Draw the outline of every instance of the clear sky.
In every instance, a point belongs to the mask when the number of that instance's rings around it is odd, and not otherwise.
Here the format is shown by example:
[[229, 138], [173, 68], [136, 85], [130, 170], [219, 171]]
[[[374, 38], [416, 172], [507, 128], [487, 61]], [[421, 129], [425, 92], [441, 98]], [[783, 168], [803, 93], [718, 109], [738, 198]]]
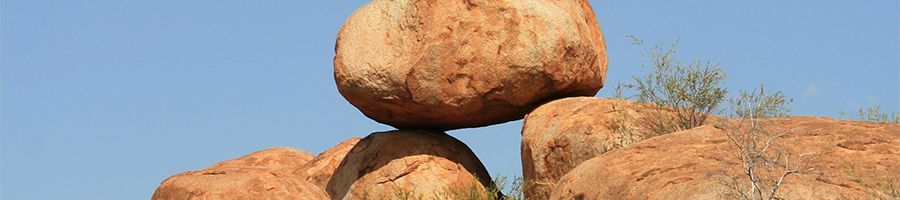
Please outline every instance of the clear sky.
[[[146, 1], [96, 0], [2, 0], [0, 7], [0, 72], [2, 76], [0, 140], [2, 160], [0, 167], [0, 199], [147, 199], [164, 178], [183, 171], [199, 169], [214, 163], [273, 146], [289, 146], [317, 153], [347, 138], [392, 129], [366, 118], [339, 95], [333, 81], [332, 63], [336, 33], [346, 18], [366, 1], [353, 0], [327, 1], [279, 1], [158, 0]], [[716, 1], [704, 0], [661, 1], [591, 1], [607, 39], [609, 66], [607, 87], [597, 96], [612, 96], [612, 86], [642, 72], [641, 50], [628, 42], [625, 35], [635, 35], [650, 43], [669, 42], [681, 36], [681, 58], [710, 60], [721, 64], [731, 76], [726, 84], [731, 90], [748, 89], [762, 83], [792, 96], [794, 115], [836, 116], [839, 111], [879, 104], [885, 109], [900, 113], [900, 54], [898, 36], [898, 0], [851, 1], [811, 0]], [[487, 127], [449, 132], [468, 144], [493, 174], [521, 175], [519, 148], [521, 121]]]

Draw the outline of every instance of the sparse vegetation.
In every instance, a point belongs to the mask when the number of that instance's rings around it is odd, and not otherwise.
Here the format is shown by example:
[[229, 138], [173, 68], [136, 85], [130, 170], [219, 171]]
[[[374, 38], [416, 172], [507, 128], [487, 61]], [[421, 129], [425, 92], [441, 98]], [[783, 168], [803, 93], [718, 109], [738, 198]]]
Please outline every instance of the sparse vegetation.
[[[817, 157], [815, 152], [790, 152], [791, 146], [780, 141], [785, 135], [791, 134], [793, 130], [780, 128], [766, 123], [775, 123], [768, 118], [779, 118], [789, 116], [791, 111], [789, 105], [793, 101], [781, 92], [768, 89], [761, 85], [750, 91], [741, 91], [735, 96], [726, 100], [730, 106], [729, 115], [736, 120], [731, 122], [724, 121], [716, 126], [723, 126], [732, 148], [725, 152], [734, 159], [722, 162], [738, 161], [740, 169], [737, 174], [732, 171], [719, 171], [719, 181], [728, 189], [722, 196], [727, 199], [758, 200], [783, 199], [783, 189], [789, 187], [784, 181], [793, 177], [817, 172], [820, 167], [811, 165], [811, 160]], [[709, 114], [716, 113], [718, 105], [724, 100], [728, 90], [721, 86], [727, 75], [718, 65], [702, 61], [682, 62], [675, 59], [678, 40], [666, 49], [657, 45], [648, 48], [644, 47], [642, 40], [629, 36], [635, 45], [641, 46], [645, 52], [645, 56], [651, 60], [648, 72], [641, 76], [634, 76], [632, 83], [621, 83], [615, 87], [615, 97], [631, 99], [644, 103], [653, 110], [654, 114], [636, 120], [622, 109], [618, 109], [616, 104], [611, 105], [618, 116], [610, 121], [609, 128], [619, 134], [616, 139], [616, 146], [624, 147], [642, 140], [644, 135], [637, 134], [638, 130], [646, 129], [654, 134], [659, 135], [692, 128], [706, 124]], [[864, 187], [868, 199], [891, 199], [900, 200], [900, 178], [896, 175], [880, 175], [876, 172], [862, 173], [857, 170], [849, 172], [855, 177], [866, 176], [855, 181]], [[852, 114], [842, 112], [841, 116], [846, 119], [884, 123], [900, 123], [900, 113], [885, 111], [877, 105], [870, 107], [865, 107]]]
[[900, 175], [894, 174], [889, 174], [884, 171], [880, 171], [873, 169], [866, 171], [859, 167], [855, 166], [852, 164], [847, 164], [844, 171], [849, 177], [854, 177], [853, 181], [861, 185], [865, 191], [866, 196], [862, 198], [858, 197], [847, 197], [845, 196], [839, 199], [852, 200], [862, 199], [869, 200], [896, 200], [900, 199]]
[[423, 199], [424, 196], [420, 194], [414, 194], [413, 192], [401, 190], [397, 190], [399, 191], [394, 191], [394, 192], [390, 199], [395, 200], [416, 200]]
[[[761, 85], [750, 92], [740, 91], [738, 95], [728, 100], [734, 117], [739, 121], [731, 127], [726, 128], [727, 135], [735, 150], [727, 152], [740, 162], [741, 174], [730, 174], [722, 172], [724, 178], [721, 182], [730, 189], [724, 195], [735, 199], [760, 200], [781, 199], [778, 192], [784, 185], [784, 180], [792, 176], [813, 171], [816, 167], [808, 166], [809, 160], [815, 155], [810, 153], [796, 154], [789, 152], [778, 140], [790, 131], [778, 130], [762, 125], [762, 119], [788, 116], [790, 112], [788, 105], [791, 101], [781, 91], [771, 92]], [[727, 75], [719, 66], [709, 62], [695, 61], [684, 63], [674, 59], [678, 42], [676, 41], [668, 48], [663, 48], [658, 45], [645, 49], [646, 54], [651, 60], [651, 69], [646, 75], [633, 77], [634, 83], [622, 84], [616, 88], [615, 95], [621, 97], [624, 89], [632, 90], [636, 94], [632, 97], [637, 101], [651, 103], [657, 108], [656, 117], [647, 118], [643, 124], [658, 135], [693, 128], [707, 123], [708, 114], [715, 112], [719, 104], [723, 101], [728, 90], [721, 86]], [[630, 138], [626, 137], [631, 130], [621, 120], [614, 120], [610, 127], [621, 135], [618, 143], [627, 143]], [[634, 44], [639, 45], [644, 43], [640, 40], [631, 36]]]
[[[514, 177], [510, 183], [506, 176], [498, 176], [493, 181], [494, 185], [489, 188], [489, 194], [498, 194], [502, 192], [504, 195], [497, 200], [524, 200], [524, 193], [525, 187], [527, 183], [523, 177]], [[509, 184], [508, 190], [503, 191], [507, 186]]]
[[811, 153], [796, 154], [790, 151], [778, 140], [785, 135], [790, 134], [791, 130], [779, 130], [772, 128], [774, 126], [763, 126], [759, 119], [751, 118], [742, 119], [734, 126], [725, 128], [727, 136], [734, 149], [726, 151], [730, 156], [739, 161], [740, 165], [740, 174], [730, 174], [723, 171], [721, 183], [725, 185], [728, 189], [722, 196], [729, 198], [745, 200], [764, 200], [783, 199], [778, 192], [785, 187], [784, 181], [792, 176], [811, 172], [816, 170], [816, 166], [809, 166], [810, 160], [817, 154]]
[[787, 105], [792, 101], [779, 91], [767, 93], [764, 86], [760, 84], [760, 87], [750, 92], [742, 91], [735, 97], [729, 99], [732, 114], [738, 121], [734, 124], [726, 124], [726, 135], [735, 150], [727, 151], [729, 155], [740, 161], [741, 172], [739, 175], [722, 172], [724, 179], [719, 181], [729, 189], [724, 193], [725, 197], [744, 200], [764, 200], [783, 199], [780, 195], [779, 190], [785, 187], [784, 181], [792, 176], [811, 172], [816, 170], [816, 166], [809, 166], [810, 160], [814, 157], [815, 153], [805, 153], [797, 154], [789, 150], [778, 140], [792, 131], [778, 129], [773, 126], [765, 126], [763, 119], [770, 118], [785, 117], [791, 112]]
[[632, 117], [625, 109], [621, 109], [617, 103], [611, 103], [611, 108], [617, 115], [610, 121], [609, 128], [618, 134], [615, 141], [615, 146], [618, 148], [626, 147], [638, 142], [642, 140], [643, 138], [629, 121]]
[[760, 87], [750, 92], [744, 91], [740, 91], [737, 97], [733, 97], [727, 101], [731, 104], [731, 109], [735, 118], [748, 119], [757, 119], [786, 117], [790, 112], [788, 105], [792, 100], [785, 97], [783, 93], [779, 91], [772, 93], [766, 93], [764, 85], [760, 85]]
[[396, 200], [420, 200], [424, 199], [445, 200], [524, 200], [524, 196], [525, 180], [521, 177], [514, 177], [511, 183], [506, 176], [497, 175], [492, 182], [493, 185], [482, 190], [477, 185], [473, 185], [462, 187], [453, 187], [444, 189], [444, 191], [434, 194], [428, 195], [428, 196], [407, 191], [396, 191], [391, 199]]
[[[635, 91], [634, 100], [650, 103], [657, 105], [657, 118], [646, 121], [645, 125], [651, 130], [660, 135], [676, 131], [689, 129], [706, 123], [709, 113], [713, 112], [722, 101], [728, 90], [720, 86], [726, 77], [725, 71], [715, 64], [698, 60], [687, 63], [675, 60], [676, 51], [678, 40], [668, 48], [664, 48], [658, 45], [648, 48], [644, 48], [646, 56], [652, 60], [650, 70], [645, 76], [633, 76], [634, 83], [623, 84], [617, 91], [617, 95], [621, 95], [622, 88]], [[635, 45], [643, 46], [643, 42], [635, 37], [631, 37]]]
[[878, 123], [900, 123], [900, 113], [889, 113], [886, 111], [882, 111], [880, 105], [876, 105], [868, 108], [860, 108], [855, 114], [851, 114], [846, 112], [841, 112], [840, 115], [843, 118], [853, 120], [866, 121]]

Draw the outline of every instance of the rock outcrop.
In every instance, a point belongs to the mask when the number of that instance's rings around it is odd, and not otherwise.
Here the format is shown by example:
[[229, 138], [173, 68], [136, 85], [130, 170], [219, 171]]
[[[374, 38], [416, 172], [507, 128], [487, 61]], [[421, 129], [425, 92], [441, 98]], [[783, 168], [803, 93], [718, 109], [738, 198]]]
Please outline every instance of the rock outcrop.
[[[550, 199], [717, 199], [728, 192], [729, 187], [722, 183], [722, 175], [737, 179], [737, 183], [747, 181], [740, 168], [741, 164], [733, 155], [737, 149], [725, 134], [736, 129], [725, 127], [704, 126], [693, 129], [669, 134], [648, 139], [629, 147], [615, 150], [586, 161], [560, 179]], [[884, 197], [872, 193], [883, 179], [900, 174], [900, 125], [831, 120], [827, 118], [795, 117], [789, 118], [766, 120], [766, 126], [788, 131], [778, 141], [786, 151], [798, 155], [804, 153], [814, 153], [805, 165], [817, 169], [809, 173], [788, 177], [778, 192], [788, 199], [826, 199]]]
[[391, 131], [387, 132], [374, 133], [360, 140], [348, 153], [330, 179], [326, 189], [332, 199], [390, 199], [402, 196], [429, 199], [439, 194], [444, 194], [459, 189], [474, 189], [484, 193], [485, 189], [490, 183], [490, 176], [482, 164], [466, 145], [452, 137], [441, 132], [411, 131]]
[[288, 147], [276, 147], [259, 151], [234, 159], [220, 162], [208, 168], [219, 168], [217, 169], [230, 168], [256, 167], [281, 170], [295, 168], [303, 165], [314, 159], [313, 155], [304, 151]]
[[360, 141], [360, 138], [354, 137], [344, 141], [337, 145], [323, 152], [294, 172], [294, 174], [304, 177], [306, 181], [314, 184], [319, 187], [324, 189], [328, 183], [328, 182], [337, 168], [351, 149]]
[[236, 199], [263, 199], [282, 200], [299, 199], [324, 200], [328, 198], [324, 190], [308, 182], [304, 181], [299, 177], [292, 175], [291, 171], [312, 159], [312, 154], [286, 147], [278, 147], [257, 152], [235, 159], [221, 162], [205, 169], [194, 171], [190, 171], [175, 175], [164, 180], [155, 192], [151, 199], [156, 200], [193, 200]]
[[341, 28], [336, 42], [334, 64], [335, 81], [341, 94], [365, 115], [379, 122], [403, 129], [446, 130], [490, 125], [519, 119], [539, 104], [553, 99], [574, 96], [592, 96], [603, 86], [607, 65], [605, 43], [591, 6], [586, 0], [560, 1], [442, 1], [374, 0], [355, 12]]
[[522, 133], [522, 154], [523, 176], [530, 184], [526, 184], [525, 195], [528, 199], [548, 199], [558, 179], [583, 162], [614, 149], [632, 144], [652, 135], [652, 133], [639, 125], [644, 118], [658, 112], [652, 112], [650, 107], [620, 99], [605, 99], [590, 97], [574, 97], [556, 100], [539, 107], [525, 117]]

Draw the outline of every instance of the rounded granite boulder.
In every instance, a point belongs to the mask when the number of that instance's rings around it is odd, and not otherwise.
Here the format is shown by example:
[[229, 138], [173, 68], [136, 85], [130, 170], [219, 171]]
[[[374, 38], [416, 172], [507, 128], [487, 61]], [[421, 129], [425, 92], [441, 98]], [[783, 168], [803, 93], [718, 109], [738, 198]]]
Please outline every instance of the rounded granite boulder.
[[409, 197], [413, 199], [445, 199], [437, 197], [445, 196], [450, 199], [458, 199], [452, 195], [458, 192], [475, 192], [475, 194], [487, 194], [487, 189], [491, 184], [491, 177], [476, 155], [462, 142], [442, 132], [399, 130], [395, 131], [374, 133], [358, 141], [348, 152], [327, 183], [326, 190], [332, 199], [354, 200], [359, 199], [407, 199], [401, 197]]
[[374, 0], [352, 14], [338, 33], [335, 49], [334, 68], [335, 81], [341, 94], [365, 115], [379, 122], [399, 128], [442, 130], [484, 126], [520, 119], [533, 108], [546, 101], [565, 97], [594, 95], [603, 87], [607, 65], [605, 43], [593, 11], [587, 0], [560, 1], [552, 0], [504, 1], [446, 1]]
[[327, 193], [323, 189], [290, 173], [314, 158], [311, 154], [296, 149], [285, 147], [277, 147], [256, 152], [242, 157], [221, 162], [202, 170], [190, 171], [171, 176], [163, 181], [153, 194], [150, 200], [213, 200], [236, 199], [259, 199], [282, 200], [299, 199], [322, 200], [328, 199]]

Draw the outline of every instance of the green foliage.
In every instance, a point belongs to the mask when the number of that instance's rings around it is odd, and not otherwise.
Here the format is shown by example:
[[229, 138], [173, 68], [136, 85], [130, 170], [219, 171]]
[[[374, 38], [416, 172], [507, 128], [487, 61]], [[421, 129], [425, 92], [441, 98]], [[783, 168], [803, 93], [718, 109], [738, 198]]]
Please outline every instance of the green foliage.
[[625, 89], [623, 84], [620, 82], [621, 83], [617, 84], [615, 89], [614, 90], [614, 97], [617, 98], [624, 98], [623, 94], [624, 90]]
[[492, 197], [496, 196], [497, 193], [492, 193], [493, 190], [491, 188], [487, 188], [486, 187], [487, 191], [480, 190], [476, 185], [472, 185], [468, 187], [456, 188], [452, 188], [448, 189], [443, 192], [436, 194], [434, 194], [432, 199], [441, 200], [488, 200], [493, 199]]
[[[726, 77], [725, 71], [715, 64], [698, 60], [685, 63], [674, 59], [678, 42], [676, 41], [668, 48], [664, 48], [657, 45], [650, 48], [645, 48], [645, 55], [651, 59], [651, 67], [649, 73], [643, 76], [633, 76], [634, 83], [622, 84], [623, 88], [635, 91], [635, 99], [640, 102], [647, 102], [655, 104], [661, 110], [658, 119], [649, 122], [650, 129], [659, 134], [688, 129], [702, 125], [706, 122], [708, 114], [714, 111], [723, 100], [728, 90], [720, 86]], [[631, 37], [636, 45], [642, 45], [643, 42], [638, 39]], [[674, 113], [671, 116], [662, 113]]]
[[856, 114], [850, 114], [845, 112], [841, 112], [840, 115], [844, 118], [854, 120], [875, 122], [876, 123], [900, 123], [900, 113], [887, 113], [886, 111], [882, 111], [880, 105], [876, 105], [868, 108], [859, 108]]
[[[488, 194], [495, 194], [506, 193], [501, 197], [495, 199], [499, 200], [524, 200], [524, 193], [526, 181], [521, 177], [514, 177], [511, 184], [506, 176], [497, 176], [493, 182], [494, 185], [488, 189]], [[504, 188], [507, 188], [507, 184], [509, 189], [504, 192]]]
[[816, 155], [812, 153], [803, 153], [798, 155], [794, 152], [789, 151], [779, 140], [791, 131], [779, 130], [777, 126], [763, 125], [767, 122], [761, 119], [783, 117], [791, 113], [787, 106], [791, 101], [781, 91], [767, 92], [763, 84], [751, 92], [740, 91], [738, 95], [728, 100], [737, 123], [723, 122], [722, 126], [726, 126], [726, 135], [735, 149], [731, 154], [735, 159], [740, 161], [742, 174], [730, 174], [723, 171], [723, 178], [719, 181], [729, 189], [721, 195], [727, 199], [764, 200], [782, 199], [779, 192], [780, 188], [789, 187], [784, 180], [798, 174], [806, 174], [818, 169], [814, 166], [808, 166], [810, 159]]
[[396, 200], [419, 200], [424, 199], [447, 200], [524, 200], [525, 180], [521, 177], [514, 177], [511, 184], [506, 176], [498, 176], [492, 181], [492, 185], [483, 190], [482, 191], [478, 185], [471, 185], [463, 187], [452, 187], [446, 188], [441, 192], [430, 195], [430, 198], [425, 198], [425, 195], [418, 194], [408, 191], [396, 191], [391, 199]]
[[[801, 154], [797, 156], [781, 148], [776, 147], [777, 140], [788, 132], [770, 130], [762, 126], [759, 119], [787, 116], [790, 111], [786, 106], [791, 102], [782, 92], [767, 93], [763, 85], [751, 92], [741, 91], [738, 96], [729, 100], [735, 116], [740, 122], [726, 134], [736, 149], [732, 154], [742, 165], [742, 174], [728, 174], [723, 172], [722, 181], [730, 189], [724, 196], [739, 199], [779, 199], [778, 190], [782, 187], [785, 179], [794, 174], [805, 173], [816, 169], [806, 165], [811, 154]], [[720, 103], [724, 100], [728, 90], [721, 85], [728, 75], [718, 65], [697, 60], [690, 62], [682, 62], [674, 60], [678, 42], [676, 41], [668, 48], [663, 48], [657, 45], [650, 48], [645, 48], [646, 54], [651, 60], [651, 69], [646, 75], [633, 77], [634, 83], [621, 85], [616, 88], [616, 96], [621, 97], [623, 88], [634, 91], [636, 101], [651, 103], [656, 109], [655, 116], [642, 119], [642, 125], [657, 134], [663, 134], [692, 128], [706, 124], [709, 113], [714, 113]], [[610, 127], [621, 134], [632, 132], [619, 120], [614, 120]], [[640, 40], [632, 36], [633, 44], [640, 45], [644, 43]], [[742, 181], [742, 175], [750, 182]]]
[[786, 116], [790, 113], [790, 109], [787, 106], [792, 100], [785, 97], [785, 96], [780, 90], [773, 93], [767, 93], [763, 85], [760, 85], [760, 87], [750, 92], [744, 91], [740, 91], [738, 96], [730, 99], [729, 102], [736, 118], [749, 119], [777, 118]]
[[407, 191], [397, 190], [399, 191], [395, 191], [393, 195], [390, 199], [395, 200], [415, 200], [424, 199], [422, 195], [417, 195], [411, 192]]
[[642, 140], [641, 136], [635, 128], [627, 122], [633, 117], [628, 114], [627, 110], [619, 109], [619, 105], [616, 103], [611, 103], [611, 108], [616, 114], [614, 118], [610, 122], [608, 126], [614, 132], [618, 134], [615, 139], [614, 145], [618, 148], [626, 147], [638, 142]]

